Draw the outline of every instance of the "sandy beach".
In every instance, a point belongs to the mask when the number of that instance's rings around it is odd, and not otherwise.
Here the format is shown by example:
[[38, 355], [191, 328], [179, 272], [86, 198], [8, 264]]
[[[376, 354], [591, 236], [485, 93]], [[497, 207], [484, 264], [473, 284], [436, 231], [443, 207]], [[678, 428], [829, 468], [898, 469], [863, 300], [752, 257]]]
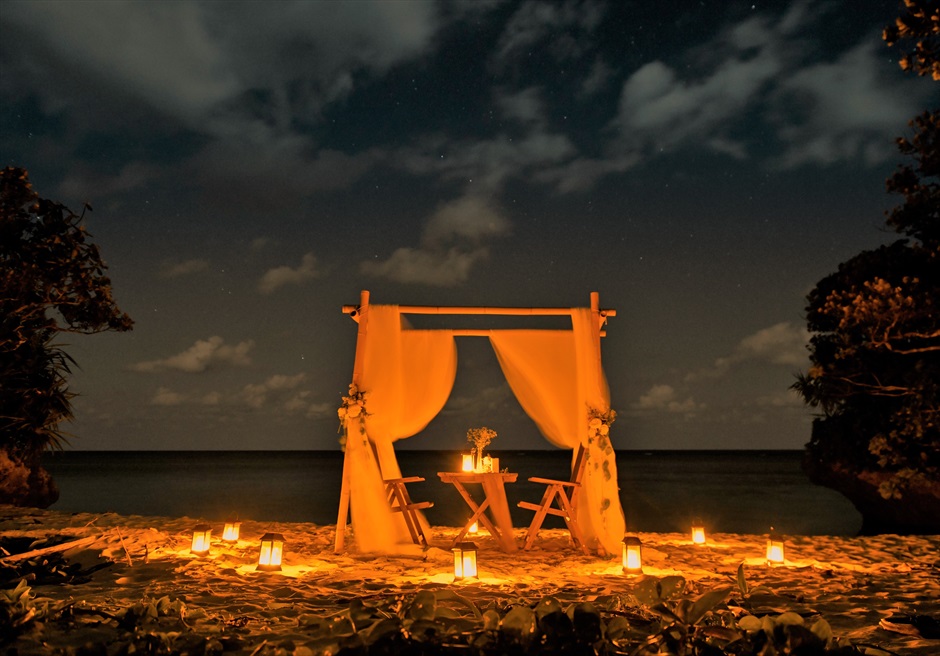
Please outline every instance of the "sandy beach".
[[[356, 553], [351, 533], [346, 554], [333, 554], [334, 526], [244, 521], [237, 544], [220, 542], [221, 526], [213, 526], [212, 552], [203, 558], [190, 554], [191, 531], [200, 519], [56, 512], [0, 506], [0, 539], [7, 553], [0, 554], [0, 624], [4, 654], [224, 653], [239, 654], [430, 653], [573, 653], [591, 643], [602, 653], [653, 653], [671, 648], [666, 626], [676, 618], [691, 620], [696, 638], [729, 651], [760, 641], [760, 631], [782, 637], [781, 627], [798, 624], [808, 632], [787, 631], [792, 647], [796, 636], [812, 632], [823, 643], [831, 649], [853, 645], [861, 653], [940, 654], [936, 623], [940, 618], [940, 536], [813, 537], [786, 536], [786, 565], [767, 567], [764, 554], [766, 535], [710, 534], [706, 546], [695, 546], [685, 533], [643, 533], [643, 576], [624, 576], [618, 557], [585, 556], [571, 547], [565, 530], [543, 530], [535, 549], [506, 554], [482, 531], [474, 540], [479, 547], [479, 580], [454, 582], [451, 544], [457, 528], [431, 527], [429, 549], [406, 556], [376, 556]], [[283, 571], [256, 572], [260, 535], [274, 529], [286, 538]], [[23, 559], [16, 554], [78, 539], [83, 541], [69, 550]], [[690, 616], [696, 599], [712, 608], [701, 617]], [[747, 592], [735, 579], [742, 563]], [[520, 543], [524, 529], [515, 530]]]

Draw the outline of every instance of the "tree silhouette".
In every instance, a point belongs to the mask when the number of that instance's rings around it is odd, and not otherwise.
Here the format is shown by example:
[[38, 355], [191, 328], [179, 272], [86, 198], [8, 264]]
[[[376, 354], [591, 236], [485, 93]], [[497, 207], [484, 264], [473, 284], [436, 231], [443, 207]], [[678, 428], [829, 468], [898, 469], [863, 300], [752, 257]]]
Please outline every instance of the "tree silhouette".
[[[902, 194], [904, 203], [887, 213], [887, 225], [905, 238], [875, 250], [863, 252], [840, 265], [837, 272], [823, 279], [808, 296], [807, 319], [813, 337], [810, 345], [812, 368], [793, 385], [808, 404], [823, 411], [815, 421], [804, 464], [813, 480], [844, 492], [863, 513], [865, 532], [889, 530], [935, 532], [940, 528], [940, 110], [927, 111], [911, 121], [912, 135], [897, 140], [900, 151], [914, 161], [903, 165], [885, 182], [888, 192]], [[940, 33], [940, 1], [905, 0], [905, 10], [895, 25], [884, 30], [887, 44], [917, 42], [900, 60], [901, 67], [940, 80], [937, 40]]]
[[109, 330], [128, 331], [134, 325], [130, 317], [119, 310], [111, 295], [111, 284], [98, 249], [81, 223], [85, 211], [79, 216], [60, 203], [41, 198], [32, 189], [25, 169], [6, 167], [0, 174], [0, 381], [0, 501], [20, 505], [50, 505], [59, 494], [38, 460], [48, 448], [61, 448], [64, 438], [59, 425], [72, 417], [68, 377], [73, 360], [54, 340], [60, 333], [95, 333]]

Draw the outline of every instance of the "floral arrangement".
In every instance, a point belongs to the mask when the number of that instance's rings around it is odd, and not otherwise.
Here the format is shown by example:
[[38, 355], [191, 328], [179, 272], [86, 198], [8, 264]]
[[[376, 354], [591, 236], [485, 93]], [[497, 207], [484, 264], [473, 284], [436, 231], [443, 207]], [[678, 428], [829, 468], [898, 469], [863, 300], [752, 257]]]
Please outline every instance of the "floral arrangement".
[[613, 409], [601, 410], [594, 408], [589, 408], [588, 441], [589, 444], [596, 443], [597, 447], [607, 455], [611, 455], [613, 451], [609, 438], [610, 427], [616, 419], [616, 413]]
[[[366, 393], [359, 390], [356, 384], [350, 384], [348, 390], [348, 395], [342, 397], [342, 403], [337, 412], [339, 420], [339, 427], [338, 432], [343, 433], [343, 437], [340, 439], [340, 443], [345, 449], [346, 437], [344, 430], [346, 426], [346, 419], [349, 418], [365, 417], [369, 414], [366, 410]], [[365, 434], [364, 427], [360, 423], [360, 433]]]
[[472, 428], [468, 430], [467, 435], [468, 443], [473, 444], [473, 450], [481, 459], [484, 450], [497, 435], [497, 432], [484, 426], [479, 428]]

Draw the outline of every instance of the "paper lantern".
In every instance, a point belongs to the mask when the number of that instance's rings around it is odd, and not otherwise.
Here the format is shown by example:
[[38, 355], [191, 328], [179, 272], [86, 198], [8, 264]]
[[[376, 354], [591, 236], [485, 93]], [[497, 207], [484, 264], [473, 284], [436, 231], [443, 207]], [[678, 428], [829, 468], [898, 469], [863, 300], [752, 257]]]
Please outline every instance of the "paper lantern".
[[474, 469], [474, 457], [472, 453], [470, 454], [462, 454], [462, 463], [461, 470], [464, 472], [472, 472]]
[[638, 537], [634, 536], [625, 536], [623, 540], [622, 559], [622, 567], [624, 572], [628, 574], [642, 574], [642, 544]]
[[785, 547], [783, 539], [777, 536], [773, 528], [771, 528], [767, 541], [766, 554], [766, 558], [768, 565], [784, 564], [785, 560]]
[[475, 544], [471, 542], [462, 542], [457, 544], [453, 547], [454, 559], [454, 572], [455, 580], [462, 580], [468, 578], [478, 578], [477, 561], [477, 548]]
[[191, 553], [200, 556], [207, 555], [210, 550], [211, 527], [205, 524], [201, 524], [194, 527], [191, 548]]
[[227, 542], [238, 542], [240, 531], [240, 522], [234, 519], [230, 519], [225, 522], [222, 539]]
[[692, 524], [691, 531], [692, 543], [699, 545], [706, 544], [705, 529], [700, 519], [695, 519]]
[[261, 547], [257, 569], [263, 571], [280, 571], [281, 567], [284, 543], [284, 539], [282, 535], [278, 533], [265, 533], [261, 539]]

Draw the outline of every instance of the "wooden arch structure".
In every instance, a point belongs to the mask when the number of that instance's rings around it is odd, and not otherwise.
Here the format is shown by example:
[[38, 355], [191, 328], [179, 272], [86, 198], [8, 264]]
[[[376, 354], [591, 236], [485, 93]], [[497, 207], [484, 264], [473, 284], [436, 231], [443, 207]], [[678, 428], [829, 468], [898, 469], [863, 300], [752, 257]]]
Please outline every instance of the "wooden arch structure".
[[[572, 316], [583, 308], [541, 307], [446, 306], [422, 306], [400, 305], [397, 309], [401, 315], [450, 315], [467, 316], [478, 315], [501, 316]], [[352, 379], [352, 384], [359, 388], [369, 331], [370, 292], [362, 289], [359, 305], [342, 305], [342, 312], [357, 322], [358, 328]], [[350, 451], [347, 447], [344, 459], [342, 483], [336, 529], [334, 549], [336, 553], [343, 552], [345, 543], [345, 534], [350, 508], [349, 464]], [[603, 328], [608, 318], [616, 316], [616, 309], [601, 309], [598, 292], [590, 292], [590, 307], [591, 325], [596, 327], [593, 353], [596, 353], [596, 368], [601, 371], [600, 337], [605, 337], [606, 333]], [[489, 337], [495, 329], [446, 329], [454, 336], [474, 336]]]

